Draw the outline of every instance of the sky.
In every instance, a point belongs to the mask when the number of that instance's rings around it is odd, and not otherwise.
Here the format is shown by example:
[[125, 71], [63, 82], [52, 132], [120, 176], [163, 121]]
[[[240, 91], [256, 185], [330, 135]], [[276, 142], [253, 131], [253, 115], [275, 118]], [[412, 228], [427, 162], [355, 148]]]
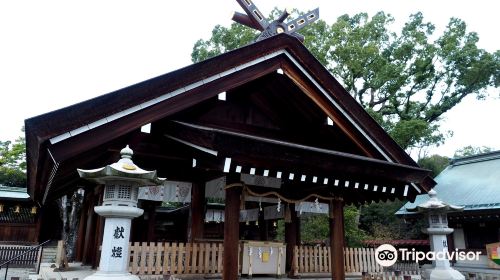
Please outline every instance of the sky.
[[[217, 0], [207, 1], [193, 0], [173, 1], [87, 0], [83, 1], [53, 0], [0, 1], [0, 140], [12, 140], [21, 135], [21, 128], [25, 119], [48, 112], [110, 92], [183, 67], [190, 65], [192, 47], [197, 40], [210, 38], [212, 28], [217, 24], [229, 26], [233, 10], [243, 12], [235, 0]], [[331, 24], [339, 15], [366, 12], [372, 15], [381, 10], [396, 17], [395, 30], [408, 19], [410, 14], [421, 11], [425, 19], [435, 24], [437, 35], [443, 30], [451, 17], [461, 18], [467, 23], [469, 31], [478, 32], [480, 39], [478, 46], [490, 52], [500, 49], [498, 35], [500, 2], [490, 0], [463, 1], [459, 0], [355, 0], [343, 1], [321, 0], [252, 0], [266, 16], [275, 6], [281, 8], [296, 8], [305, 11], [320, 7], [320, 18]], [[427, 151], [451, 157], [455, 150], [466, 145], [485, 146], [500, 150], [500, 131], [494, 121], [500, 119], [500, 100], [496, 89], [489, 92], [497, 97], [477, 102], [474, 97], [467, 98], [445, 115], [442, 121], [442, 129], [454, 131], [454, 135], [441, 146]]]

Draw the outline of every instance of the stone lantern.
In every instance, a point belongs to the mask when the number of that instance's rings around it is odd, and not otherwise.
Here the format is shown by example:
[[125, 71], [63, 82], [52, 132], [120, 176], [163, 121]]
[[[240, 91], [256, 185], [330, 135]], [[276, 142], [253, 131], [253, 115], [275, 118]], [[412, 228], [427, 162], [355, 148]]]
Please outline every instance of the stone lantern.
[[[437, 198], [437, 193], [434, 189], [428, 192], [430, 199], [423, 203], [412, 208], [407, 208], [407, 212], [415, 212], [422, 213], [428, 221], [429, 227], [423, 230], [423, 232], [429, 234], [431, 249], [436, 257], [438, 252], [448, 252], [447, 235], [453, 232], [453, 229], [448, 227], [447, 213], [453, 212], [462, 211], [463, 207], [451, 205], [444, 202]], [[434, 260], [432, 269], [426, 271], [427, 279], [435, 280], [440, 279], [444, 280], [447, 279], [466, 279], [463, 275], [455, 269], [451, 268], [450, 263], [445, 254], [440, 254], [446, 257]]]
[[138, 196], [138, 188], [142, 186], [148, 186], [161, 184], [162, 179], [157, 178], [156, 171], [147, 171], [140, 168], [133, 163], [132, 158], [133, 152], [128, 145], [120, 151], [121, 159], [117, 162], [98, 169], [88, 170], [84, 170], [78, 169], [79, 177], [104, 185], [104, 193], [102, 205], [94, 207], [95, 212], [99, 215], [105, 217], [105, 223], [99, 269], [96, 273], [85, 278], [86, 280], [107, 279], [111, 279], [140, 280], [137, 276], [133, 275], [128, 272], [129, 259], [129, 243], [131, 224], [131, 220], [142, 215], [144, 210], [137, 208]]

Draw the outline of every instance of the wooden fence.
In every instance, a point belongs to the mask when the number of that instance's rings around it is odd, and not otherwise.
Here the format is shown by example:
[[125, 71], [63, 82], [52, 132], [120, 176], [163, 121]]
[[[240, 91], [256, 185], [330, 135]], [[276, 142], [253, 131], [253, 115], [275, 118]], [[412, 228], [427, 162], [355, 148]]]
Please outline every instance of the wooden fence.
[[[295, 246], [294, 253], [294, 263], [293, 267], [294, 275], [317, 273], [326, 273], [331, 272], [330, 247], [318, 246]], [[344, 248], [344, 260], [346, 273], [360, 274], [364, 272], [374, 276], [381, 274], [390, 274], [391, 272], [384, 271], [383, 267], [376, 263], [375, 258], [375, 248]], [[398, 263], [390, 269], [403, 271], [407, 274], [420, 274], [418, 263]], [[379, 278], [382, 279], [391, 279], [389, 278]], [[390, 277], [386, 275], [385, 277]]]
[[363, 273], [361, 279], [364, 280], [412, 280], [421, 279], [419, 272], [403, 272], [385, 271], [387, 272], [367, 273]]
[[[135, 242], [130, 244], [129, 259], [130, 257], [129, 270], [132, 274], [141, 275], [175, 275], [198, 274], [210, 275], [222, 273], [223, 265], [223, 244], [214, 242], [210, 243], [157, 243]], [[367, 279], [403, 279], [402, 275], [420, 275], [418, 264], [408, 263], [397, 263], [392, 269], [401, 271], [401, 278], [396, 278], [395, 272], [385, 271], [375, 260], [375, 248], [345, 248], [344, 252], [346, 273], [361, 275], [365, 272]], [[330, 248], [323, 246], [296, 246], [294, 250], [292, 270], [296, 276], [300, 275], [331, 272]]]
[[147, 275], [164, 275], [187, 274], [218, 274], [222, 273], [222, 261], [223, 247], [222, 243], [159, 243], [133, 242], [130, 247], [130, 259], [129, 270], [132, 274]]
[[330, 247], [318, 246], [295, 246], [293, 257], [294, 259], [294, 267], [292, 268], [294, 271], [294, 275], [297, 275], [305, 273], [326, 273], [331, 271], [330, 251]]
[[[0, 264], [11, 259], [31, 249], [31, 246], [10, 245], [0, 245]], [[38, 250], [34, 250], [9, 263], [9, 267], [35, 267], [38, 263], [41, 251], [40, 248]]]

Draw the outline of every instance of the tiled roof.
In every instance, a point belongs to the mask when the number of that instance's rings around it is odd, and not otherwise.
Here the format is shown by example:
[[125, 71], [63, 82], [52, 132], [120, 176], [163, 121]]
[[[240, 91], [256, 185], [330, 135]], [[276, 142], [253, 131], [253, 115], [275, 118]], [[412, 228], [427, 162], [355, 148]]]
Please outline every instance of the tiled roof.
[[30, 198], [29, 194], [27, 192], [27, 188], [16, 187], [12, 187], [0, 185], [0, 199], [3, 198], [7, 199], [20, 200], [26, 200]]
[[5, 223], [34, 223], [35, 219], [35, 214], [31, 214], [31, 208], [29, 207], [20, 207], [20, 209], [19, 213], [15, 213], [14, 211], [14, 207], [5, 207], [3, 212], [0, 212], [0, 224]]
[[[436, 188], [438, 198], [448, 203], [464, 207], [464, 211], [500, 209], [500, 151], [456, 159], [451, 160], [451, 164], [434, 179], [437, 183]], [[409, 214], [405, 209], [421, 204], [429, 199], [429, 195], [418, 195], [414, 203], [406, 203], [396, 214]]]

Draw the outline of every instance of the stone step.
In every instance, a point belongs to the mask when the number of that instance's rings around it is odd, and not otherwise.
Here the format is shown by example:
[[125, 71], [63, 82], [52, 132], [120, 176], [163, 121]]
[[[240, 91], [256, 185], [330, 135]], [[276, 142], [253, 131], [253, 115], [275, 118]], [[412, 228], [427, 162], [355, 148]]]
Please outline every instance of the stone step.
[[53, 246], [47, 246], [49, 247], [44, 247], [42, 254], [41, 262], [44, 263], [54, 263], [56, 259], [57, 253], [57, 247]]

